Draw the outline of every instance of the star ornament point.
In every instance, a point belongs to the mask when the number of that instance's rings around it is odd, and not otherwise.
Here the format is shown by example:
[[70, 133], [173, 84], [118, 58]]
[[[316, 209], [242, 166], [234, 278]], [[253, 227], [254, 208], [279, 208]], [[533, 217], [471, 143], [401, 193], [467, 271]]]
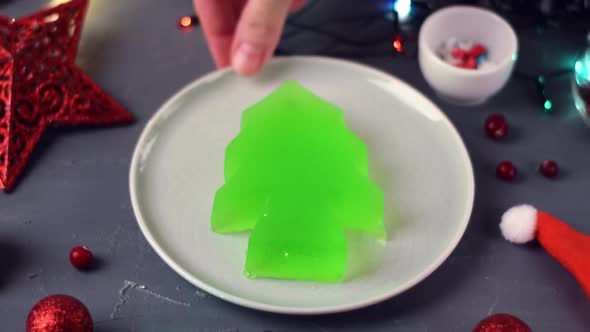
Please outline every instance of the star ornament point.
[[75, 60], [83, 22], [88, 5], [88, 0], [72, 0], [72, 1], [17, 19], [0, 16], [0, 190], [10, 191], [13, 187], [45, 130], [50, 126], [103, 125], [131, 123], [133, 116], [103, 90], [84, 72], [75, 64]]

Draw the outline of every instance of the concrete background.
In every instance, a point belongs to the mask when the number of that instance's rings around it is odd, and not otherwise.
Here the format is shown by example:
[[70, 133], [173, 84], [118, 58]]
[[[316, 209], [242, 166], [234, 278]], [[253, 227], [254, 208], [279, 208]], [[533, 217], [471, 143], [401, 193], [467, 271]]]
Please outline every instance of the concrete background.
[[[82, 300], [92, 312], [98, 332], [144, 331], [323, 331], [342, 330], [409, 331], [469, 331], [482, 318], [491, 313], [504, 312], [515, 314], [530, 324], [535, 332], [590, 330], [590, 302], [573, 278], [538, 246], [516, 247], [502, 240], [497, 225], [502, 211], [517, 203], [529, 202], [557, 215], [580, 230], [590, 234], [590, 206], [587, 202], [590, 189], [590, 130], [583, 125], [573, 108], [569, 75], [550, 80], [548, 88], [555, 105], [553, 114], [544, 114], [532, 82], [514, 77], [499, 95], [484, 105], [472, 108], [456, 107], [438, 99], [424, 81], [414, 58], [388, 56], [390, 41], [361, 50], [344, 50], [355, 59], [398, 76], [434, 99], [459, 129], [470, 152], [476, 172], [476, 200], [471, 223], [461, 243], [444, 265], [418, 286], [389, 301], [350, 313], [313, 317], [284, 316], [245, 309], [213, 297], [192, 286], [166, 266], [145, 241], [134, 219], [128, 192], [128, 172], [132, 149], [146, 121], [170, 95], [186, 84], [214, 69], [199, 27], [181, 32], [176, 25], [178, 17], [193, 12], [190, 0], [92, 0], [78, 57], [79, 65], [138, 118], [136, 123], [127, 127], [95, 129], [53, 129], [44, 136], [13, 194], [0, 194], [0, 331], [23, 331], [26, 314], [35, 302], [52, 293], [68, 293]], [[520, 70], [534, 72], [572, 66], [574, 52], [584, 43], [583, 33], [565, 36], [533, 29], [520, 32], [522, 49]], [[324, 1], [307, 14], [306, 20], [317, 21], [336, 15], [348, 16], [383, 8], [384, 1]], [[486, 138], [482, 128], [485, 117], [494, 111], [506, 114], [514, 129], [508, 142], [495, 143]], [[71, 267], [67, 257], [71, 247], [82, 244], [90, 247], [101, 262], [95, 271], [80, 273]], [[0, 10], [4, 15], [18, 17], [48, 5], [48, 0], [23, 0], [0, 3]], [[522, 174], [515, 183], [505, 183], [494, 178], [495, 163], [503, 159], [513, 159]], [[283, 47], [297, 53], [314, 52], [315, 37], [305, 34], [285, 40]], [[556, 159], [564, 170], [559, 179], [551, 181], [538, 175], [535, 168], [542, 159]], [[336, 30], [350, 29], [350, 37], [384, 33], [379, 22], [373, 29], [363, 30], [349, 24]]]

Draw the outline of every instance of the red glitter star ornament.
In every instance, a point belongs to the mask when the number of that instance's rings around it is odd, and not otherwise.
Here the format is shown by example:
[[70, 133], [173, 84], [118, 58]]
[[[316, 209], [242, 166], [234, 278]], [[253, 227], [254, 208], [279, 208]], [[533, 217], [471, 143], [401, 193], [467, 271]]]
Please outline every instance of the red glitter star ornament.
[[43, 133], [50, 126], [102, 125], [132, 122], [132, 116], [111, 97], [93, 82], [88, 75], [74, 64], [83, 21], [88, 5], [88, 0], [73, 0], [67, 3], [16, 20], [0, 16], [0, 190], [10, 191]]

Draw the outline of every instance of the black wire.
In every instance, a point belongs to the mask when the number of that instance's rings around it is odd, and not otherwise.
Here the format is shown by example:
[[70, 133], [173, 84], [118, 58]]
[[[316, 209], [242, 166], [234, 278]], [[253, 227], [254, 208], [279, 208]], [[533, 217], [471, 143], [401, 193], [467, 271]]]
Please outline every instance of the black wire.
[[370, 40], [358, 40], [334, 33], [330, 31], [312, 25], [308, 25], [295, 22], [290, 22], [289, 25], [293, 27], [320, 35], [325, 36], [342, 44], [355, 47], [363, 47], [370, 46], [378, 44], [381, 44], [389, 40], [382, 37], [380, 37]]
[[556, 78], [560, 76], [563, 76], [567, 74], [571, 74], [573, 70], [567, 69], [557, 69], [559, 70], [555, 70], [548, 72], [542, 72], [534, 74], [521, 71], [515, 71], [514, 73], [517, 78], [519, 78], [529, 80], [538, 80], [540, 76], [542, 76], [546, 79], [552, 78]]
[[369, 53], [365, 52], [361, 53], [346, 52], [338, 51], [316, 51], [304, 53], [300, 52], [296, 53], [286, 50], [278, 48], [275, 52], [276, 55], [317, 55], [342, 58], [353, 59], [379, 58], [390, 57], [393, 55], [389, 52], [387, 53], [383, 52], [379, 52]]
[[[355, 16], [333, 18], [316, 24], [308, 24], [302, 23], [297, 20], [308, 14], [319, 4], [320, 0], [309, 0], [307, 5], [287, 19], [286, 24], [291, 29], [284, 32], [281, 39], [285, 41], [304, 32], [309, 32], [329, 38], [331, 43], [322, 48], [308, 53], [347, 58], [362, 58], [383, 57], [401, 54], [396, 52], [364, 53], [333, 51], [339, 46], [362, 48], [388, 43], [401, 36], [400, 29], [400, 23], [398, 13], [393, 9]], [[517, 18], [518, 22], [523, 21], [532, 22], [536, 26], [542, 25], [547, 26], [547, 21], [553, 19], [561, 19], [565, 21], [582, 21], [589, 28], [590, 16], [590, 6], [583, 5], [583, 9], [573, 13], [567, 11], [572, 5], [579, 5], [579, 1], [573, 0], [566, 1], [554, 9], [559, 14], [547, 15], [542, 13], [540, 9], [531, 5], [531, 0], [491, 0], [488, 7], [512, 19]], [[336, 33], [324, 28], [328, 26], [350, 23], [360, 24], [368, 27], [371, 23], [378, 22], [378, 19], [387, 20], [386, 14], [391, 15], [392, 27], [391, 35], [376, 38], [369, 40], [360, 40]], [[540, 75], [544, 78], [541, 89], [544, 91], [545, 80], [571, 73], [570, 69], [561, 69], [533, 74], [515, 70], [514, 77], [538, 82]], [[412, 4], [414, 16], [426, 17], [434, 8], [428, 0], [414, 0]], [[297, 53], [278, 46], [274, 54], [291, 55]], [[403, 45], [405, 50], [402, 54], [409, 57], [416, 57], [416, 52], [407, 52], [407, 45]], [[193, 15], [193, 22], [198, 25], [198, 19]]]
[[368, 28], [372, 24], [375, 22], [376, 15], [367, 16], [350, 18], [344, 18], [326, 21], [313, 25], [306, 24], [291, 20], [286, 22], [286, 25], [293, 29], [283, 34], [282, 40], [286, 40], [304, 32], [310, 32], [328, 37], [332, 39], [339, 40], [341, 43], [346, 44], [352, 39], [343, 38], [339, 35], [321, 28], [330, 25], [339, 24], [347, 22], [355, 22]]
[[312, 10], [319, 2], [319, 0], [310, 0], [312, 1], [308, 1], [306, 5], [298, 11], [292, 14], [288, 19], [288, 21], [291, 20], [295, 19], [299, 17], [303, 16]]
[[[309, 32], [327, 37], [331, 40], [330, 44], [323, 48], [309, 53], [311, 54], [359, 59], [364, 58], [387, 57], [399, 54], [395, 52], [348, 52], [334, 51], [335, 47], [342, 46], [361, 48], [390, 42], [400, 35], [400, 23], [396, 10], [392, 10], [388, 13], [393, 16], [393, 28], [392, 35], [362, 41], [327, 30], [322, 27], [339, 24], [364, 22], [368, 24], [380, 18], [385, 20], [387, 12], [379, 12], [361, 16], [345, 17], [327, 20], [315, 25], [304, 24], [291, 19], [287, 23], [293, 30], [282, 37], [287, 39], [303, 32]], [[556, 18], [544, 15], [539, 11], [531, 10], [530, 0], [520, 0], [505, 2], [498, 0], [491, 0], [491, 7], [498, 12], [502, 12], [513, 19], [516, 17], [520, 26], [549, 26], [548, 21]], [[559, 69], [550, 71], [533, 74], [517, 70], [514, 71], [514, 78], [530, 81], [535, 83], [536, 90], [543, 103], [552, 103], [551, 99], [546, 90], [547, 80], [570, 74], [571, 69]], [[426, 1], [421, 4], [420, 16], [425, 17], [433, 10]], [[584, 13], [578, 14], [577, 18], [589, 18], [584, 22], [590, 22], [590, 11], [586, 10]], [[295, 53], [279, 48], [276, 53], [288, 55]], [[515, 13], [528, 15], [526, 22], [522, 22]], [[416, 52], [409, 52], [405, 51], [403, 55], [410, 57], [416, 57]], [[315, 5], [320, 0], [316, 0]], [[547, 111], [551, 110], [551, 105]]]
[[539, 1], [521, 0], [491, 0], [489, 7], [506, 18], [514, 26], [520, 29], [539, 28], [538, 27], [572, 32], [590, 28], [590, 5], [586, 1], [578, 0], [564, 0], [554, 1], [551, 9], [547, 12], [542, 10]]
[[[395, 38], [400, 36], [400, 24], [399, 19], [395, 10], [391, 9], [390, 11], [382, 11], [363, 15], [348, 17], [343, 17], [326, 20], [317, 24], [306, 24], [298, 22], [293, 19], [288, 20], [287, 23], [293, 30], [283, 35], [283, 40], [287, 40], [296, 35], [304, 32], [308, 32], [330, 38], [333, 41], [343, 46], [362, 48], [391, 42]], [[393, 23], [394, 28], [392, 34], [385, 37], [380, 37], [369, 40], [358, 40], [350, 37], [335, 33], [327, 29], [321, 28], [326, 26], [347, 23], [356, 23], [365, 21], [376, 22], [379, 18], [387, 20], [386, 14], [390, 13], [393, 17]], [[539, 11], [532, 11], [530, 1], [524, 0], [510, 1], [506, 3], [500, 0], [492, 0], [491, 7], [497, 11], [504, 12], [510, 11], [521, 12], [526, 9], [532, 18], [538, 19], [542, 16]], [[535, 80], [541, 75], [547, 78], [551, 78], [563, 75], [572, 71], [563, 69], [539, 74], [530, 74], [518, 71], [515, 71], [515, 76], [526, 79]], [[312, 53], [325, 55], [328, 54], [345, 57], [362, 57], [362, 54], [336, 52], [332, 49], [339, 45], [335, 45], [325, 47]], [[424, 17], [432, 10], [427, 2], [420, 2], [414, 1], [413, 6], [419, 6]], [[384, 56], [391, 56], [392, 53], [373, 53], [368, 55], [368, 57]], [[320, 1], [316, 0], [308, 5], [306, 13]], [[295, 53], [280, 48], [277, 53], [284, 54], [291, 54]], [[405, 53], [409, 56], [415, 56], [415, 54]], [[297, 18], [301, 18], [304, 15], [298, 15]]]

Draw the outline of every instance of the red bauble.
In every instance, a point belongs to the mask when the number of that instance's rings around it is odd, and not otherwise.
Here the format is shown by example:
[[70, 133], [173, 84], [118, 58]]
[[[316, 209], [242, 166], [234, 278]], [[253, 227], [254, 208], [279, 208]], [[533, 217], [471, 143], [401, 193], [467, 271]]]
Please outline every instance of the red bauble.
[[70, 256], [69, 256], [71, 264], [75, 267], [79, 269], [88, 269], [92, 265], [93, 259], [93, 255], [91, 251], [87, 247], [83, 246], [78, 246], [73, 248], [70, 252]]
[[93, 323], [92, 318], [87, 308], [80, 301], [73, 297], [66, 295], [53, 295], [40, 300], [31, 310], [27, 318], [26, 325], [26, 332], [93, 332]]
[[551, 160], [546, 160], [541, 163], [539, 167], [539, 171], [546, 177], [551, 178], [557, 176], [559, 170], [558, 166], [556, 162]]
[[63, 4], [17, 20], [0, 16], [0, 190], [10, 191], [43, 133], [49, 126], [100, 125], [131, 122], [132, 116], [111, 97], [101, 89], [74, 63], [83, 20], [89, 0], [73, 0]]
[[590, 117], [590, 84], [585, 84], [583, 85], [578, 87], [578, 94], [585, 104], [586, 111], [586, 115]]
[[532, 332], [531, 328], [524, 322], [518, 318], [509, 314], [495, 314], [488, 317], [479, 322], [473, 330], [473, 332]]
[[508, 124], [507, 124], [504, 116], [500, 114], [492, 114], [486, 119], [485, 124], [485, 129], [486, 133], [489, 137], [494, 139], [499, 140], [505, 137], [508, 133]]
[[513, 163], [509, 161], [503, 161], [498, 164], [496, 169], [496, 173], [498, 177], [504, 180], [511, 180], [516, 176], [517, 172], [517, 170]]

